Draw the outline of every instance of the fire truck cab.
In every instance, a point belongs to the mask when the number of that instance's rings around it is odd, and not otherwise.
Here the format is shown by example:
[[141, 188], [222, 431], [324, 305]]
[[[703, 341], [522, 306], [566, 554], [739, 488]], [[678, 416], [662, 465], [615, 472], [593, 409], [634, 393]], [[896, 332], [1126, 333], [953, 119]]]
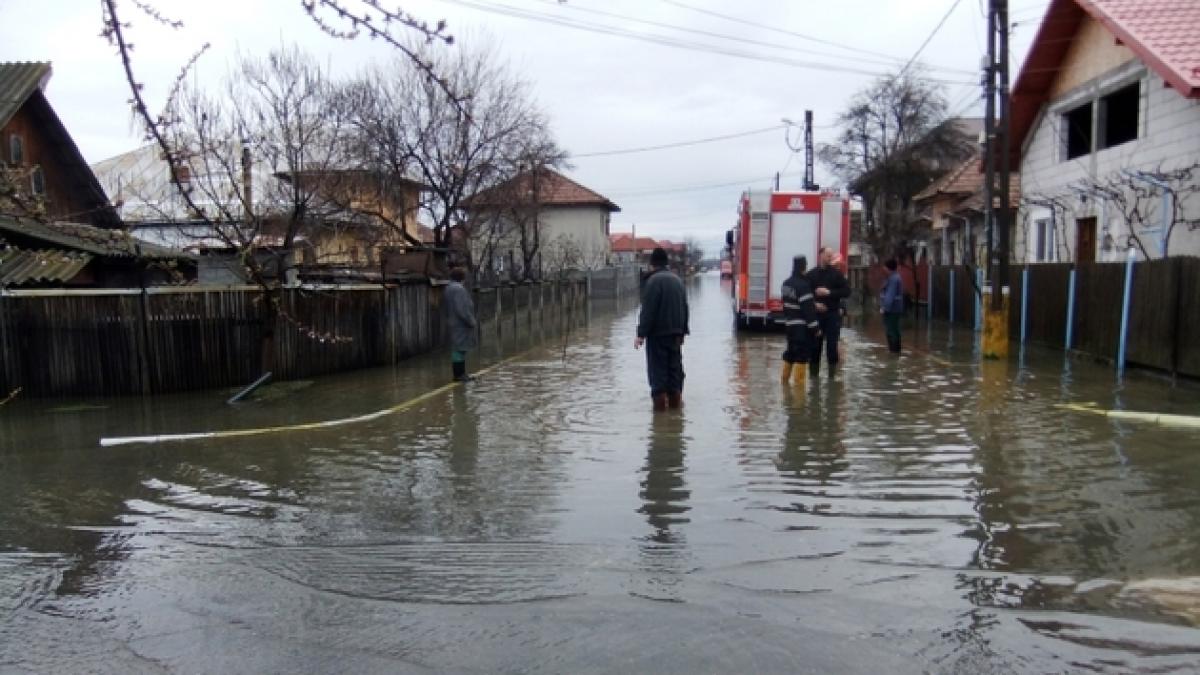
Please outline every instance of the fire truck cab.
[[843, 274], [848, 256], [850, 216], [849, 199], [834, 192], [782, 191], [750, 190], [741, 196], [736, 227], [726, 234], [733, 265], [732, 304], [738, 327], [783, 325], [783, 309], [780, 295], [782, 283], [791, 275], [793, 257], [806, 255], [810, 268], [818, 264], [818, 251], [826, 245], [841, 254]]

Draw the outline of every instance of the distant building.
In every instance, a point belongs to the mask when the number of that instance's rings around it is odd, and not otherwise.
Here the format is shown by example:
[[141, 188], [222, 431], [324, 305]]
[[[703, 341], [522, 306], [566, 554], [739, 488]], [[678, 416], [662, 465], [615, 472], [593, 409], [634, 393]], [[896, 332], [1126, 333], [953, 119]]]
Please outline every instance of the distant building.
[[[984, 266], [987, 258], [984, 204], [984, 174], [981, 153], [977, 151], [972, 156], [937, 179], [912, 198], [919, 214], [928, 222], [930, 229], [928, 249], [932, 264]], [[1015, 207], [1019, 202], [1019, 175], [1014, 171], [1010, 180], [1010, 203]]]
[[610, 263], [609, 231], [611, 214], [621, 210], [616, 204], [602, 195], [551, 169], [526, 171], [507, 181], [465, 199], [463, 207], [472, 226], [470, 245], [475, 266], [505, 276], [522, 277], [523, 251], [533, 251], [533, 246], [521, 247], [522, 233], [529, 242], [535, 237], [542, 272], [553, 274], [568, 270], [585, 270], [602, 268]]
[[103, 228], [118, 228], [122, 223], [103, 190], [45, 95], [45, 90], [53, 72], [49, 63], [0, 63], [0, 167], [3, 171], [1, 178], [12, 191], [11, 196], [0, 198], [0, 212], [17, 217], [32, 217], [55, 221], [80, 222]]

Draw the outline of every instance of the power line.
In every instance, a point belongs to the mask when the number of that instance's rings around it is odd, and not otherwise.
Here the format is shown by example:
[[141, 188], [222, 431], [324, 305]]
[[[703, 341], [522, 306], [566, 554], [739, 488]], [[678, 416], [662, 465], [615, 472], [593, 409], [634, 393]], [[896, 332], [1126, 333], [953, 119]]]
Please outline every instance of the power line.
[[774, 126], [741, 132], [711, 137], [651, 146], [573, 154], [572, 158], [581, 158], [607, 156], [645, 152], [689, 146], [749, 136], [780, 130], [783, 125], [774, 125]]
[[802, 33], [752, 21], [689, 5], [677, 0], [661, 0], [668, 4], [699, 13], [723, 19], [728, 21], [779, 33], [839, 48], [877, 56], [896, 63], [902, 62], [903, 58], [892, 55], [848, 45]]
[[911, 66], [925, 48], [937, 34], [962, 1], [960, 0], [954, 0], [951, 6], [930, 34], [920, 46], [897, 75], [897, 78], [901, 77]]
[[[885, 72], [842, 66], [824, 62], [803, 61], [760, 54], [707, 44], [684, 41], [660, 35], [641, 34], [599, 24], [591, 24], [529, 11], [503, 4], [478, 2], [473, 0], [441, 0], [446, 2], [481, 11], [572, 28], [585, 31], [631, 39], [682, 49], [801, 68], [856, 74], [874, 77], [886, 76]], [[952, 80], [922, 75], [920, 79], [933, 82], [953, 84], [964, 84], [964, 80]]]
[[[880, 58], [868, 58], [813, 50], [721, 33], [640, 18], [632, 16], [584, 7], [574, 4], [564, 4], [551, 0], [540, 0], [541, 2], [563, 7], [570, 10], [618, 19], [650, 26], [721, 39], [763, 47], [836, 58], [892, 67], [903, 59], [885, 55]], [[956, 74], [970, 74], [974, 72], [955, 68], [933, 67], [933, 69]], [[871, 52], [854, 47], [837, 45], [841, 48], [862, 54]], [[668, 0], [664, 1], [689, 9], [696, 9]], [[705, 10], [697, 10], [709, 13]]]
[[[740, 186], [746, 186], [756, 183], [773, 180], [775, 176], [757, 176], [757, 177], [725, 182], [697, 184], [623, 192], [619, 191], [611, 191], [607, 194], [616, 197], [634, 197], [695, 191], [702, 191], [712, 189]], [[803, 175], [801, 171], [788, 174], [783, 172], [780, 177], [794, 177]]]

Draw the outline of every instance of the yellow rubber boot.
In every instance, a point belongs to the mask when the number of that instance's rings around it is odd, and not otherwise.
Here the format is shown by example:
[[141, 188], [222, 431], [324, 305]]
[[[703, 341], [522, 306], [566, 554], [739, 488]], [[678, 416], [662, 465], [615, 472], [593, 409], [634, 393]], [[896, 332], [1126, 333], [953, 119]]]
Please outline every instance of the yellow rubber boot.
[[781, 380], [780, 380], [782, 384], [787, 384], [792, 375], [793, 371], [793, 363], [785, 360], [783, 363], [783, 367], [781, 376]]
[[803, 387], [806, 383], [807, 379], [808, 369], [804, 364], [800, 364], [800, 366], [793, 369], [792, 372], [792, 384], [796, 387]]

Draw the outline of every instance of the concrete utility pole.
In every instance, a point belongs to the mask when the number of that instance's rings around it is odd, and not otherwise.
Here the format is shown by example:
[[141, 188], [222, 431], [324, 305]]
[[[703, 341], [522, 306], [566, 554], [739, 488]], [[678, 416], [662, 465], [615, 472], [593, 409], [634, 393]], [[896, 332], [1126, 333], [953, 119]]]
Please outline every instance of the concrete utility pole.
[[816, 191], [820, 187], [815, 183], [814, 166], [813, 125], [813, 114], [811, 110], [805, 110], [805, 134], [804, 138], [805, 160], [804, 190], [809, 191]]
[[984, 195], [988, 258], [987, 262], [988, 296], [985, 300], [984, 332], [982, 355], [987, 358], [1005, 358], [1008, 353], [1008, 336], [1007, 332], [1009, 263], [1009, 234], [1011, 219], [1010, 196], [1010, 156], [1008, 18], [1007, 0], [989, 0], [987, 57], [984, 67], [985, 124], [984, 157], [985, 166]]

